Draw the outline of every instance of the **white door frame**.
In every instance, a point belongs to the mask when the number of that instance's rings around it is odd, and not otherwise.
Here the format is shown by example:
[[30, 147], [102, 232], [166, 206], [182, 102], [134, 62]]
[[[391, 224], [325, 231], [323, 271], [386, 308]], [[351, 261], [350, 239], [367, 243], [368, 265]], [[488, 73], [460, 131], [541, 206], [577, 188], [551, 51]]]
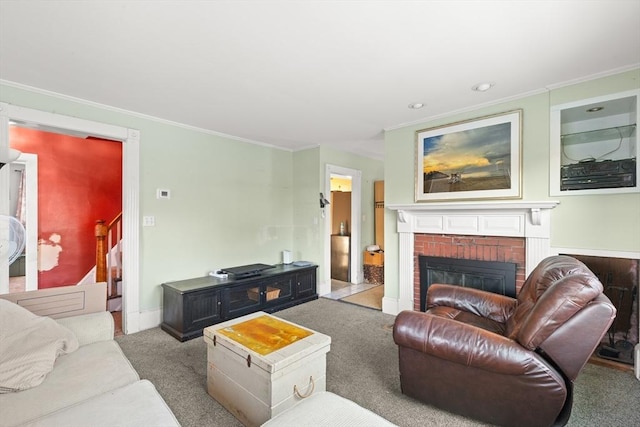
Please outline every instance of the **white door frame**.
[[[138, 332], [140, 328], [139, 287], [140, 272], [139, 267], [140, 230], [139, 217], [139, 150], [140, 134], [138, 130], [86, 120], [4, 103], [0, 103], [0, 153], [9, 149], [9, 122], [13, 121], [22, 126], [54, 131], [70, 135], [89, 136], [122, 141], [122, 160], [123, 164], [122, 187], [123, 198], [122, 202], [123, 214], [123, 251], [125, 255], [123, 261], [123, 329], [126, 334]], [[0, 172], [0, 214], [8, 212], [8, 168], [3, 168]], [[3, 286], [4, 280], [0, 284], [0, 293], [8, 293], [8, 284], [6, 291]]]
[[[361, 180], [362, 172], [359, 170], [347, 168], [326, 163], [325, 170], [324, 195], [331, 195], [331, 175], [351, 176], [352, 182], [351, 207], [351, 225], [350, 229], [351, 233], [350, 250], [350, 273], [351, 283], [356, 284], [361, 283], [363, 275], [360, 246], [361, 226], [361, 200], [362, 196], [361, 185]], [[331, 292], [331, 237], [332, 209], [329, 207], [324, 224], [324, 275], [325, 280], [320, 284], [318, 291], [319, 295], [327, 294]]]
[[25, 286], [25, 291], [38, 290], [38, 196], [38, 155], [27, 153], [21, 153], [19, 157], [12, 163], [24, 164], [26, 200], [26, 214], [25, 219], [26, 237], [25, 277], [26, 281]]

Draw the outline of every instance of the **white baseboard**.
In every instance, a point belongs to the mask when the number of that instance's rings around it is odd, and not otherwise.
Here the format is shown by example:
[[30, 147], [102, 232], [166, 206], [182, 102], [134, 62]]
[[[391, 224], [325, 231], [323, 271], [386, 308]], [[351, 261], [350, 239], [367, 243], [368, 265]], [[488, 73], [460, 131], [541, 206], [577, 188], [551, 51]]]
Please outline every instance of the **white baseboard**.
[[157, 309], [139, 313], [135, 312], [126, 314], [126, 320], [125, 334], [131, 334], [156, 327], [160, 325], [162, 321], [162, 307]]
[[319, 281], [317, 288], [317, 292], [319, 296], [322, 296], [331, 293], [331, 280], [325, 281], [327, 280], [320, 282]]
[[635, 347], [634, 355], [635, 367], [635, 375], [638, 380], [640, 380], [640, 343], [637, 343]]
[[154, 310], [145, 312], [141, 312], [139, 318], [139, 331], [153, 328], [159, 326], [162, 322], [162, 308]]
[[382, 300], [382, 312], [386, 314], [397, 315], [399, 312], [399, 306], [398, 299], [394, 298], [387, 297], [385, 296]]

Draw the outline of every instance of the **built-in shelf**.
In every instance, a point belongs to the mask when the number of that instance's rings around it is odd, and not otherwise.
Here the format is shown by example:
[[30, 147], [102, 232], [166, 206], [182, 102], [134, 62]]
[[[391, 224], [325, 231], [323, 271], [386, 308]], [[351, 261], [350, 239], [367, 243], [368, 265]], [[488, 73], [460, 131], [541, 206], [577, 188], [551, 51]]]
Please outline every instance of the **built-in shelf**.
[[573, 195], [609, 194], [640, 192], [637, 179], [640, 174], [640, 164], [636, 161], [640, 149], [637, 131], [637, 124], [640, 120], [640, 111], [639, 106], [640, 90], [629, 91], [552, 106], [550, 110], [550, 196]]
[[575, 144], [592, 143], [602, 141], [619, 140], [625, 138], [629, 138], [634, 135], [636, 128], [635, 122], [634, 124], [597, 129], [579, 132], [565, 134], [561, 135], [562, 145], [566, 146]]

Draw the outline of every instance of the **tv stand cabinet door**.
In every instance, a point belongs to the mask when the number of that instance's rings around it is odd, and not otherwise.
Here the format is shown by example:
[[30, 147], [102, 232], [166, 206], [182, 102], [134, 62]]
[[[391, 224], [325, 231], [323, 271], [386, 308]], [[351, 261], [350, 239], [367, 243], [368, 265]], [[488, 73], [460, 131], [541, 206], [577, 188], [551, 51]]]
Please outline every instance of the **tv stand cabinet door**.
[[248, 283], [234, 285], [223, 288], [223, 316], [224, 320], [232, 319], [261, 310], [264, 304], [262, 294], [264, 290], [259, 280], [254, 279]]
[[192, 293], [185, 295], [185, 323], [188, 328], [188, 332], [196, 332], [201, 336], [203, 328], [221, 321], [221, 292], [218, 290], [208, 290], [200, 292]]
[[165, 287], [164, 292], [162, 329], [180, 341], [185, 341], [202, 335], [203, 328], [221, 321], [222, 308], [221, 294], [220, 290], [206, 289], [201, 291], [183, 294], [172, 290]]
[[296, 299], [297, 299], [315, 296], [317, 294], [316, 287], [316, 272], [317, 266], [307, 270], [301, 271], [296, 274]]

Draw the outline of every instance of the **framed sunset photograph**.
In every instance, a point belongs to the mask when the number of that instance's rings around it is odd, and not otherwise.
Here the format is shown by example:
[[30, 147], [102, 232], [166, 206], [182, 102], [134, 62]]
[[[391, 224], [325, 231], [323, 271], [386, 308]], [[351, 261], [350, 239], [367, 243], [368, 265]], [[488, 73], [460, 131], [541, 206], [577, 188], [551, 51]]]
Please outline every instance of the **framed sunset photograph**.
[[416, 131], [415, 202], [485, 199], [521, 198], [521, 131], [522, 109], [422, 130]]

